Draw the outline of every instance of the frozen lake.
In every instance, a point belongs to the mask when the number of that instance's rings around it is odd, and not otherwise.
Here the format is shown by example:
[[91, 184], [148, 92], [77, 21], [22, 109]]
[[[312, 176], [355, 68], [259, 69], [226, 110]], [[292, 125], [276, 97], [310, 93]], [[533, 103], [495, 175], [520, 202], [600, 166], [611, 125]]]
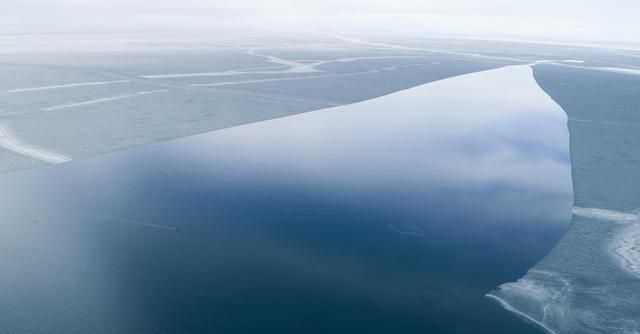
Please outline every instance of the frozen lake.
[[[537, 331], [492, 304], [483, 295], [499, 283], [516, 279], [546, 253], [566, 228], [572, 200], [566, 118], [559, 106], [537, 86], [529, 66], [511, 66], [446, 79], [355, 104], [266, 121], [52, 167], [3, 175], [0, 193], [1, 213], [0, 263], [10, 275], [0, 277], [0, 323], [10, 332], [97, 332], [307, 332], [314, 333], [362, 331], [371, 332], [524, 333]], [[528, 125], [533, 123], [547, 128], [544, 136]]]
[[510, 65], [522, 65], [534, 63], [559, 65], [569, 68], [596, 68], [603, 72], [628, 72], [639, 66], [638, 58], [626, 54], [584, 48], [467, 40], [398, 40], [344, 37], [340, 36], [328, 37], [232, 38], [213, 40], [207, 36], [130, 35], [125, 38], [117, 35], [57, 35], [44, 36], [21, 36], [0, 38], [0, 108], [0, 173], [83, 158], [214, 130], [361, 101], [450, 77]]
[[204, 37], [136, 37], [51, 35], [44, 42], [28, 36], [0, 40], [0, 173], [0, 268], [0, 331], [11, 333], [127, 332], [180, 333], [224, 332], [523, 333], [638, 333], [638, 273], [638, 146], [640, 58], [626, 51], [469, 40], [371, 38], [363, 36], [263, 39], [222, 39], [212, 42]]

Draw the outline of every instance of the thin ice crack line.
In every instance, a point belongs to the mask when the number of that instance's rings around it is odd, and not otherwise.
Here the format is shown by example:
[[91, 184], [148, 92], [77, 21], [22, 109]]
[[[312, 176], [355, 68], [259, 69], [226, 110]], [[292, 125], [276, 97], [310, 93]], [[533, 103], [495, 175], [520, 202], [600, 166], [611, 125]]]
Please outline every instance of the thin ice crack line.
[[104, 215], [100, 215], [95, 217], [95, 219], [101, 221], [118, 223], [146, 227], [175, 231], [179, 231], [178, 226], [173, 226], [163, 225], [148, 223], [141, 222], [129, 219], [120, 218], [112, 216]]
[[[291, 64], [286, 65], [279, 63], [281, 65], [290, 67], [282, 70], [269, 70], [265, 71], [264, 69], [275, 68], [281, 68], [281, 66], [273, 67], [264, 67], [250, 68], [213, 72], [174, 73], [172, 74], [151, 74], [139, 76], [142, 78], [152, 80], [161, 79], [179, 78], [200, 77], [212, 77], [237, 76], [255, 74], [294, 74], [299, 73], [322, 72], [324, 71], [317, 69], [318, 66], [335, 63], [348, 63], [363, 60], [397, 59], [414, 58], [423, 58], [427, 56], [416, 55], [414, 56], [385, 56], [363, 57], [349, 57], [326, 60], [318, 60], [307, 63], [300, 63], [294, 60], [295, 66], [291, 68]], [[256, 55], [267, 56], [262, 54], [254, 53], [252, 55]], [[259, 69], [256, 71], [251, 69]]]
[[62, 109], [71, 108], [88, 105], [101, 103], [113, 101], [123, 99], [145, 95], [152, 94], [167, 92], [169, 90], [153, 90], [151, 91], [142, 91], [130, 94], [119, 95], [115, 96], [83, 101], [69, 103], [45, 108], [41, 108], [40, 111], [53, 111]]
[[193, 84], [189, 85], [192, 87], [208, 87], [227, 86], [248, 84], [269, 82], [286, 81], [306, 80], [311, 79], [325, 78], [346, 77], [363, 75], [408, 68], [415, 67], [424, 66], [424, 64], [411, 64], [413, 65], [389, 67], [358, 72], [335, 74], [315, 75], [299, 77], [275, 78], [238, 81], [231, 81], [211, 83]]
[[15, 89], [5, 90], [5, 92], [10, 94], [28, 92], [36, 91], [49, 90], [80, 87], [93, 86], [109, 85], [113, 84], [128, 83], [132, 80], [114, 80], [112, 81], [103, 81], [89, 82], [75, 83], [55, 85], [44, 86], [23, 88]]

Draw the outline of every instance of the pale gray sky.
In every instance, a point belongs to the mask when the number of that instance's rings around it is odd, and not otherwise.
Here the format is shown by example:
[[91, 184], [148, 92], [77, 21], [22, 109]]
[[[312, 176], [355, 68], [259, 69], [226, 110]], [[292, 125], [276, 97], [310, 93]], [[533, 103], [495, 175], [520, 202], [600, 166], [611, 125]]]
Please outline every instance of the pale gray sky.
[[332, 33], [407, 32], [488, 36], [517, 36], [586, 41], [640, 41], [640, 2], [635, 0], [450, 0], [221, 0], [0, 0], [2, 8], [0, 15], [0, 33], [115, 31], [163, 31], [229, 29], [235, 31], [308, 31]]

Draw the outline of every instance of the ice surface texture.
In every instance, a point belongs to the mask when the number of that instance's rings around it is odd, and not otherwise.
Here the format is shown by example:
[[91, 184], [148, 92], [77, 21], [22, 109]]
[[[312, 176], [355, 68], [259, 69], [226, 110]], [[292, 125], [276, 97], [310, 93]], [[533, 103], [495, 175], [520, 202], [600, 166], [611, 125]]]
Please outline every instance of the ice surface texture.
[[508, 309], [551, 333], [640, 333], [640, 221], [637, 210], [640, 206], [640, 157], [639, 144], [640, 114], [637, 107], [640, 103], [640, 77], [628, 74], [565, 68], [559, 69], [547, 65], [536, 67], [536, 77], [541, 85], [564, 108], [569, 118], [575, 203], [573, 220], [568, 232], [550, 254], [517, 282], [504, 284], [487, 296], [497, 300]]

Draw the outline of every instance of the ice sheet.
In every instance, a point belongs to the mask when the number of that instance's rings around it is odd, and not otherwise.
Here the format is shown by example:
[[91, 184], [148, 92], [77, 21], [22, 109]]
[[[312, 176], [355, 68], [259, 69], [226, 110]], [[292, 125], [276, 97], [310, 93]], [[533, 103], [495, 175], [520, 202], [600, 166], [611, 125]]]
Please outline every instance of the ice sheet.
[[[225, 46], [208, 47], [209, 42], [197, 47], [186, 42], [178, 49], [165, 48], [163, 43], [176, 43], [171, 40], [139, 41], [148, 44], [150, 49], [120, 46], [114, 49], [80, 51], [80, 45], [93, 42], [81, 39], [74, 52], [57, 49], [37, 51], [26, 49], [20, 51], [0, 53], [0, 74], [8, 80], [0, 80], [0, 125], [12, 132], [1, 149], [21, 156], [37, 165], [82, 158], [194, 134], [365, 100], [429, 82], [453, 76], [497, 67], [501, 65], [451, 59], [446, 65], [433, 55], [408, 53], [400, 50], [383, 50], [353, 49], [334, 39], [326, 42], [290, 44], [279, 41], [227, 41]], [[24, 165], [0, 160], [0, 172], [16, 170]], [[28, 43], [29, 37], [19, 37], [2, 43]], [[120, 43], [109, 39], [106, 43]]]

